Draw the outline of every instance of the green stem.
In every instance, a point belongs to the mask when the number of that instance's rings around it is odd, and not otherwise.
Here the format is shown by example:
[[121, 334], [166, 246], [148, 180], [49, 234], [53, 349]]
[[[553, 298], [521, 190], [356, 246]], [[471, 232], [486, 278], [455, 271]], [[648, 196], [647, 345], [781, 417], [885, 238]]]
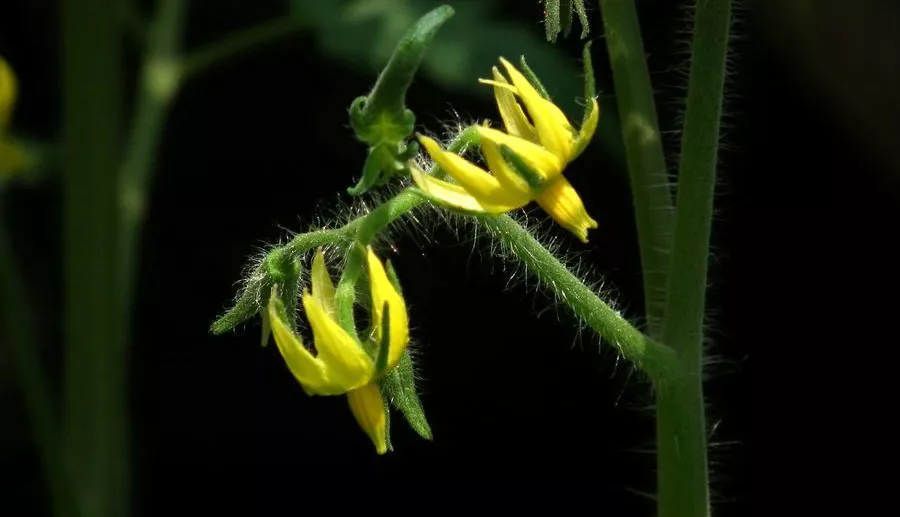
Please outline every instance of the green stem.
[[[424, 202], [420, 196], [411, 189], [408, 189], [380, 205], [365, 216], [352, 222], [344, 227], [348, 236], [354, 235], [353, 241], [366, 246], [376, 234], [384, 227]], [[336, 289], [336, 305], [339, 321], [346, 330], [355, 336], [356, 330], [353, 308], [355, 302], [356, 284], [361, 275], [364, 261], [364, 256], [359, 248], [354, 244], [348, 251], [347, 262]]]
[[151, 27], [137, 97], [137, 103], [131, 126], [125, 155], [119, 171], [119, 281], [121, 297], [119, 306], [127, 340], [130, 323], [134, 286], [140, 251], [141, 228], [146, 214], [148, 192], [154, 165], [171, 103], [176, 93], [179, 79], [173, 65], [180, 41], [187, 2], [176, 0], [161, 0], [156, 16]]
[[657, 403], [658, 449], [659, 460], [658, 481], [658, 508], [660, 517], [697, 517], [709, 515], [709, 499], [705, 417], [702, 384], [702, 349], [707, 273], [720, 124], [730, 23], [731, 0], [696, 0], [691, 62], [678, 185], [678, 209], [663, 332], [664, 341], [678, 351], [683, 368], [682, 381], [659, 391]]
[[49, 488], [54, 514], [58, 516], [72, 515], [76, 510], [71, 501], [60, 450], [60, 440], [52, 399], [34, 330], [36, 323], [26, 288], [3, 231], [0, 226], [0, 300], [4, 300], [4, 310], [0, 311], [0, 329], [10, 345], [25, 406], [44, 474]]
[[117, 286], [117, 230], [118, 212], [116, 184], [117, 160], [120, 148], [121, 42], [120, 22], [115, 3], [108, 0], [63, 0], [62, 11], [65, 160], [64, 228], [65, 232], [65, 378], [64, 447], [67, 472], [79, 514], [94, 517], [125, 516], [129, 499], [125, 419], [126, 399], [124, 392], [124, 329], [117, 317], [120, 313]]
[[285, 37], [309, 26], [309, 24], [295, 16], [278, 19], [239, 31], [232, 35], [227, 36], [221, 40], [197, 51], [190, 53], [182, 60], [180, 70], [182, 78], [189, 79], [210, 68], [229, 61], [250, 50]]
[[666, 381], [671, 377], [676, 358], [671, 349], [646, 336], [628, 322], [615, 310], [597, 296], [594, 291], [563, 265], [557, 257], [545, 247], [523, 226], [507, 215], [496, 217], [477, 217], [478, 222], [505, 244], [511, 253], [535, 275], [552, 293], [556, 298], [564, 303], [583, 321], [602, 338], [612, 342], [623, 356], [632, 362], [652, 379], [658, 382]]
[[[666, 385], [677, 373], [673, 367], [677, 361], [672, 350], [643, 334], [603, 301], [521, 225], [508, 216], [475, 218], [507, 246], [515, 257], [527, 266], [551, 290], [557, 298], [567, 305], [601, 337], [613, 343], [625, 358], [633, 362], [659, 385]], [[407, 189], [384, 203], [367, 215], [357, 219], [340, 228], [313, 232], [299, 235], [282, 248], [295, 257], [321, 245], [359, 242], [368, 243], [375, 234], [387, 225], [408, 213], [425, 201], [414, 189]], [[362, 254], [349, 253], [347, 265], [337, 287], [336, 298], [340, 322], [347, 329], [355, 328], [352, 314], [356, 282], [362, 272]], [[259, 311], [265, 280], [255, 275], [251, 280], [259, 285], [245, 289], [232, 310], [213, 324], [211, 329], [216, 335], [225, 332]]]
[[600, 0], [605, 31], [629, 172], [640, 247], [648, 333], [656, 338], [660, 337], [666, 299], [667, 272], [674, 222], [672, 191], [667, 172], [652, 89], [634, 0]]

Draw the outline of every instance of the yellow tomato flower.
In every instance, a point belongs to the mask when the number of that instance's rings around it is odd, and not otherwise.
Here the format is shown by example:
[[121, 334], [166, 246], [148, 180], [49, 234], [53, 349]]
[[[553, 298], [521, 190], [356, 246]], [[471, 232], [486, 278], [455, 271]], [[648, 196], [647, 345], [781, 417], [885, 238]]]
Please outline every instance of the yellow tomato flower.
[[[524, 75], [505, 59], [500, 60], [510, 77], [511, 83], [494, 67], [492, 80], [479, 79], [483, 83], [493, 85], [497, 104], [506, 132], [483, 125], [475, 127], [481, 139], [481, 150], [490, 173], [460, 156], [444, 150], [433, 139], [419, 135], [419, 141], [437, 165], [454, 179], [455, 183], [440, 180], [411, 167], [411, 174], [418, 187], [428, 196], [458, 209], [471, 212], [497, 214], [520, 208], [534, 200], [561, 225], [573, 233], [583, 242], [587, 242], [587, 230], [598, 227], [597, 222], [588, 215], [580, 197], [562, 173], [566, 166], [580, 155], [592, 138], [598, 122], [599, 108], [596, 99], [591, 99], [591, 110], [582, 128], [577, 132], [555, 104], [541, 96]], [[503, 150], [513, 153], [537, 177], [527, 178], [504, 157]]]
[[28, 157], [22, 146], [8, 139], [6, 134], [17, 98], [18, 90], [18, 83], [14, 71], [4, 59], [0, 56], [0, 175], [5, 174], [11, 175], [25, 169], [28, 164]]
[[[308, 395], [347, 395], [351, 411], [359, 424], [371, 439], [379, 455], [386, 452], [386, 409], [377, 380], [379, 374], [375, 361], [366, 352], [362, 344], [338, 323], [335, 302], [335, 287], [325, 265], [324, 255], [320, 248], [314, 257], [311, 272], [312, 291], [305, 290], [302, 297], [303, 307], [312, 332], [316, 355], [306, 348], [298, 335], [291, 330], [281, 315], [284, 308], [274, 288], [268, 306], [268, 317], [276, 344], [289, 369]], [[408, 318], [405, 301], [388, 278], [384, 267], [371, 248], [367, 246], [367, 262], [373, 310], [372, 321], [376, 343], [382, 343], [384, 306], [388, 307], [388, 343], [386, 372], [396, 366], [409, 342]], [[383, 351], [377, 350], [376, 357]]]

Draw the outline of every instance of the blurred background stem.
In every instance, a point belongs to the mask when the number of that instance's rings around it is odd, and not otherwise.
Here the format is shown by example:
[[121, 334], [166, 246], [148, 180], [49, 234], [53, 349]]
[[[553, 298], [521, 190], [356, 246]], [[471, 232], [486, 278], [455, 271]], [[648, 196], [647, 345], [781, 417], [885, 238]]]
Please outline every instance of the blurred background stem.
[[64, 102], [64, 229], [65, 351], [63, 429], [63, 449], [67, 470], [79, 516], [108, 517], [125, 515], [129, 492], [125, 335], [120, 308], [123, 301], [118, 287], [117, 232], [118, 213], [117, 180], [122, 104], [122, 34], [116, 1], [111, 0], [64, 0], [62, 4], [62, 39]]
[[68, 491], [59, 449], [59, 430], [53, 401], [45, 368], [42, 362], [35, 330], [36, 322], [21, 270], [17, 263], [5, 233], [5, 221], [0, 220], [0, 300], [6, 301], [0, 315], [0, 328], [10, 344], [19, 384], [24, 398], [25, 408], [44, 475], [50, 491], [54, 515], [73, 515], [72, 501], [67, 497]]
[[[128, 346], [142, 227], [155, 159], [171, 104], [186, 73], [194, 74], [221, 63], [246, 50], [285, 36], [303, 25], [293, 20], [280, 20], [235, 34], [184, 60], [179, 56], [183, 22], [189, 3], [185, 0], [160, 0], [149, 29], [125, 153], [121, 156], [122, 64], [121, 48], [130, 27], [120, 19], [116, 2], [109, 0], [65, 0], [63, 6], [63, 73], [65, 92], [65, 210], [66, 346], [64, 428], [63, 446], [68, 476], [68, 487], [50, 486], [55, 495], [71, 486], [78, 515], [97, 517], [128, 515], [130, 502], [128, 423]], [[23, 364], [29, 405], [34, 415], [35, 432], [42, 438], [53, 414], [42, 398], [40, 372], [32, 369], [30, 359]], [[40, 446], [45, 455], [54, 453], [53, 438]], [[73, 515], [60, 509], [56, 514]]]
[[648, 335], [657, 339], [661, 337], [660, 331], [665, 307], [666, 277], [670, 253], [674, 218], [672, 193], [665, 162], [653, 92], [643, 45], [641, 31], [634, 0], [600, 0], [607, 47], [613, 74], [614, 86], [630, 180], [640, 248]]

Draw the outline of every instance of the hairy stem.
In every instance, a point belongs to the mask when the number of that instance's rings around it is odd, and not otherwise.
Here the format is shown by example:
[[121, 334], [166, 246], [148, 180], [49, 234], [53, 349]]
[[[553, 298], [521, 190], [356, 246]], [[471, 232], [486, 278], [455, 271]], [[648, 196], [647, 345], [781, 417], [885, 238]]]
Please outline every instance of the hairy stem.
[[659, 391], [657, 403], [658, 451], [659, 459], [658, 482], [658, 514], [662, 517], [699, 517], [709, 515], [709, 499], [705, 417], [702, 384], [702, 350], [707, 272], [719, 134], [730, 23], [731, 0], [696, 0], [689, 82], [678, 184], [678, 208], [663, 333], [663, 340], [678, 352], [684, 370], [679, 382]]
[[666, 281], [674, 221], [672, 194], [667, 172], [652, 89], [634, 0], [599, 0], [602, 14], [627, 160], [640, 247], [648, 333], [655, 338], [660, 338], [666, 299]]
[[[421, 204], [424, 200], [411, 189], [407, 189], [379, 206], [364, 217], [352, 222], [346, 226], [354, 237], [354, 241], [366, 246], [376, 234], [384, 227]], [[342, 326], [355, 336], [356, 330], [353, 312], [353, 306], [355, 302], [356, 284], [361, 275], [365, 256], [357, 246], [353, 245], [349, 251], [346, 265], [336, 289], [336, 304], [339, 320]]]
[[669, 379], [676, 361], [675, 355], [671, 349], [644, 335], [601, 299], [581, 280], [564, 266], [555, 255], [546, 248], [527, 230], [508, 215], [496, 217], [478, 217], [478, 221], [507, 246], [514, 256], [530, 270], [552, 293], [556, 298], [566, 305], [598, 335], [614, 344], [621, 354], [654, 380], [662, 382]]
[[[488, 229], [512, 251], [513, 255], [534, 272], [543, 283], [548, 286], [556, 297], [568, 306], [600, 336], [614, 344], [620, 352], [660, 385], [664, 384], [674, 375], [675, 355], [671, 349], [644, 335], [601, 299], [524, 228], [509, 216], [475, 218]], [[385, 226], [405, 215], [425, 201], [416, 190], [410, 188], [390, 199], [365, 216], [359, 218], [338, 229], [324, 230], [299, 235], [281, 249], [290, 249], [289, 253], [298, 255], [320, 245], [358, 242], [366, 244]], [[362, 273], [362, 255], [357, 248], [349, 253], [348, 262], [337, 288], [336, 301], [340, 322], [346, 329], [355, 329], [352, 311], [356, 282]], [[213, 331], [219, 333], [235, 325], [225, 316], [213, 325]]]

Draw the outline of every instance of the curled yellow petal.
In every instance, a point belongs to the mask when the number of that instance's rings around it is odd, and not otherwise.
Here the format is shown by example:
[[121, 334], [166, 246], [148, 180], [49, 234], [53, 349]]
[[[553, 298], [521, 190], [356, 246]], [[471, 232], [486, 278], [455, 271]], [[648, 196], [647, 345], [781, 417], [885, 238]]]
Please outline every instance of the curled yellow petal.
[[382, 321], [385, 303], [390, 307], [389, 316], [389, 331], [390, 339], [387, 364], [386, 368], [390, 369], [397, 365], [409, 341], [408, 315], [405, 301], [389, 279], [383, 265], [370, 246], [367, 246], [367, 262], [372, 300], [372, 316], [376, 342], [380, 343], [383, 335]]
[[527, 201], [522, 198], [522, 193], [514, 189], [505, 188], [497, 178], [473, 163], [454, 153], [443, 150], [437, 142], [430, 138], [420, 135], [418, 139], [437, 165], [447, 172], [467, 192], [484, 204], [515, 206]]
[[513, 170], [503, 157], [497, 145], [490, 140], [486, 139], [481, 142], [482, 152], [490, 170], [501, 184], [505, 188], [511, 191], [519, 192], [523, 201], [523, 205], [530, 201], [531, 193], [528, 182]]
[[328, 394], [329, 388], [329, 382], [325, 364], [319, 359], [313, 356], [303, 345], [299, 337], [284, 323], [279, 314], [280, 301], [278, 300], [276, 287], [272, 292], [267, 309], [268, 319], [276, 344], [290, 371], [307, 392], [317, 394]]
[[534, 128], [514, 96], [519, 92], [516, 88], [509, 84], [505, 77], [500, 73], [497, 67], [492, 67], [493, 81], [480, 80], [480, 82], [493, 85], [495, 97], [502, 120], [508, 133], [533, 142], [537, 142], [537, 136]]
[[564, 177], [560, 176], [546, 187], [535, 200], [555, 221], [578, 237], [584, 243], [588, 243], [587, 235], [588, 229], [597, 228], [599, 224], [589, 216], [580, 197], [568, 180]]
[[343, 329], [324, 309], [317, 298], [313, 296], [308, 291], [303, 294], [303, 304], [307, 319], [312, 330], [319, 359], [325, 364], [331, 390], [329, 394], [340, 394], [368, 383], [374, 374], [374, 364], [358, 342]]
[[499, 205], [485, 203], [469, 194], [463, 187], [440, 180], [422, 172], [411, 165], [410, 172], [413, 180], [426, 196], [434, 202], [443, 204], [457, 210], [478, 214], [501, 214], [521, 207], [522, 205], [513, 204]]
[[313, 259], [311, 271], [312, 297], [313, 295], [329, 315], [333, 317], [335, 313], [335, 288], [326, 266], [325, 261], [324, 254], [321, 248], [318, 248]]
[[580, 130], [576, 138], [574, 147], [569, 161], [574, 160], [577, 156], [581, 154], [590, 142], [595, 132], [599, 119], [600, 110], [599, 105], [596, 99], [591, 99], [592, 105], [588, 116]]
[[498, 130], [484, 126], [477, 126], [476, 130], [482, 139], [482, 146], [486, 139], [499, 146], [505, 145], [518, 155], [531, 167], [543, 176], [545, 180], [551, 180], [561, 174], [564, 164], [558, 157], [540, 145], [528, 141], [508, 134]]
[[564, 160], [571, 155], [574, 131], [568, 120], [559, 108], [549, 100], [543, 98], [523, 74], [516, 69], [509, 61], [501, 57], [500, 60], [510, 77], [512, 83], [518, 91], [520, 97], [525, 105], [532, 120], [541, 144], [557, 156], [560, 160]]
[[377, 384], [370, 383], [347, 393], [348, 401], [352, 412], [357, 422], [366, 433], [374, 444], [379, 455], [383, 454], [387, 451], [386, 428], [387, 417], [384, 402]]

